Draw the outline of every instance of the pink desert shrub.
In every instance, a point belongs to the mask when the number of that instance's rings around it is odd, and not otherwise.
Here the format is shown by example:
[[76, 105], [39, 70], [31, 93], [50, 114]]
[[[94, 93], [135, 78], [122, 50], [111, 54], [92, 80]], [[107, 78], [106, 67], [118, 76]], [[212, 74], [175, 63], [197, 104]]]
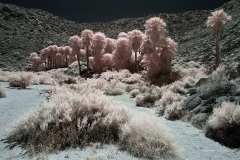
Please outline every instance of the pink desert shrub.
[[225, 13], [223, 9], [219, 9], [221, 10], [217, 10], [211, 13], [212, 15], [208, 17], [208, 19], [206, 23], [208, 27], [213, 27], [213, 30], [214, 36], [216, 39], [216, 53], [214, 54], [215, 56], [215, 63], [216, 67], [218, 67], [220, 62], [219, 49], [219, 43], [220, 39], [223, 34], [224, 27], [222, 26], [227, 22], [225, 21], [231, 20], [231, 16], [227, 15], [227, 13]]
[[219, 106], [221, 107], [215, 107], [213, 113], [212, 117], [210, 118], [208, 122], [211, 128], [212, 127], [214, 129], [222, 129], [226, 128], [230, 126], [234, 123], [240, 125], [240, 105], [237, 105], [233, 103], [227, 102], [221, 102], [223, 103]]
[[118, 95], [122, 95], [124, 93], [125, 89], [125, 85], [122, 83], [115, 80], [111, 80], [108, 85], [104, 90], [104, 93], [107, 95], [115, 96]]
[[81, 72], [80, 56], [82, 54], [79, 54], [82, 43], [82, 39], [79, 37], [75, 35], [75, 36], [70, 37], [69, 41], [69, 45], [72, 49], [73, 56], [74, 55], [78, 56], [77, 57], [77, 59], [79, 67], [79, 76]]
[[120, 136], [121, 141], [120, 145], [122, 149], [126, 150], [131, 153], [135, 156], [137, 157], [141, 157], [145, 159], [175, 159], [179, 160], [182, 159], [180, 153], [178, 149], [173, 142], [173, 138], [171, 136], [167, 131], [164, 126], [160, 123], [159, 122], [158, 118], [157, 118], [146, 113], [140, 112], [142, 113], [133, 114], [131, 119], [126, 123], [121, 126], [122, 130], [121, 128], [122, 133]]
[[132, 45], [132, 47], [135, 53], [134, 59], [135, 61], [134, 60], [135, 68], [135, 72], [139, 71], [138, 70], [137, 65], [138, 67], [137, 61], [138, 63], [137, 58], [137, 54], [140, 48], [141, 44], [143, 40], [143, 33], [139, 30], [133, 30], [129, 32], [128, 33], [130, 42]]
[[166, 107], [165, 112], [164, 110], [164, 115], [163, 115], [166, 119], [171, 120], [178, 120], [182, 118], [186, 115], [186, 111], [184, 110], [183, 106], [182, 106], [184, 102], [182, 101], [176, 101], [178, 102], [174, 102]]
[[89, 72], [89, 58], [90, 54], [89, 51], [92, 44], [93, 37], [94, 35], [93, 31], [89, 30], [90, 29], [85, 29], [85, 30], [81, 32], [81, 36], [84, 47], [85, 45], [87, 60], [87, 69]]
[[25, 89], [29, 86], [33, 84], [33, 80], [34, 76], [33, 73], [21, 72], [23, 73], [18, 74], [14, 74], [16, 75], [10, 78], [12, 79], [9, 79], [9, 85], [12, 87], [19, 87], [23, 89]]
[[12, 72], [4, 71], [0, 71], [0, 81], [9, 82], [13, 80], [19, 80], [21, 79], [21, 75], [24, 76], [28, 74], [33, 75], [31, 80], [32, 82], [30, 83], [35, 84], [54, 84], [52, 83], [56, 81], [53, 78], [51, 73], [48, 73], [51, 71], [45, 72], [39, 72], [35, 73], [37, 72], [30, 73], [32, 72]]
[[113, 54], [114, 54], [113, 60], [115, 67], [115, 68], [118, 72], [120, 69], [128, 69], [130, 64], [129, 60], [132, 54], [132, 47], [128, 39], [126, 38], [120, 37], [122, 38], [117, 39], [116, 44], [116, 49], [115, 49]]
[[[161, 99], [160, 99], [155, 102], [155, 106], [156, 106], [160, 116], [165, 114], [166, 116], [166, 110], [167, 112], [171, 109], [174, 109], [174, 107], [178, 107], [182, 106], [178, 104], [181, 104], [176, 102], [181, 102], [184, 98], [180, 94], [172, 92], [173, 91], [165, 91], [162, 95]], [[175, 106], [176, 104], [176, 103], [180, 106]], [[183, 108], [180, 109], [183, 110]]]
[[134, 89], [129, 93], [131, 97], [131, 98], [135, 98], [140, 92], [139, 89]]
[[52, 152], [62, 150], [73, 147], [79, 147], [83, 148], [91, 143], [112, 144], [116, 144], [122, 149], [127, 151], [135, 156], [140, 157], [153, 159], [154, 158], [167, 158], [180, 159], [180, 155], [178, 149], [169, 133], [163, 125], [161, 125], [157, 119], [148, 114], [140, 113], [136, 113], [128, 109], [124, 106], [103, 95], [103, 92], [95, 89], [83, 88], [79, 90], [70, 89], [66, 87], [54, 86], [51, 90], [51, 95], [49, 101], [45, 103], [36, 111], [27, 115], [16, 122], [14, 127], [3, 141], [9, 144], [9, 147], [14, 147], [16, 144], [22, 147], [30, 153], [37, 152], [37, 153], [47, 151]]
[[[155, 101], [156, 101], [161, 98], [162, 95], [161, 90], [159, 87], [153, 85], [149, 87], [148, 88], [143, 90], [145, 92], [142, 92], [136, 96], [135, 101], [136, 105], [138, 106], [150, 108], [157, 107], [154, 105]], [[141, 89], [139, 90], [141, 91]]]
[[136, 74], [131, 74], [129, 70], [125, 69], [123, 70], [118, 71], [120, 72], [114, 71], [108, 71], [101, 74], [100, 78], [102, 78], [108, 81], [114, 80], [125, 83], [126, 84], [133, 84], [143, 82], [143, 78], [142, 75], [135, 73]]

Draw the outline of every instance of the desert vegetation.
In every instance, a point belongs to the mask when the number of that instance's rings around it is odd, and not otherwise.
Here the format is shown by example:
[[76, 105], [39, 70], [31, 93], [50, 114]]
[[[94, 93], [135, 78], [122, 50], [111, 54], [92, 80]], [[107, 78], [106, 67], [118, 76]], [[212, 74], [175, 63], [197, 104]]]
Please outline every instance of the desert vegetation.
[[[134, 99], [136, 107], [143, 107], [155, 110], [158, 116], [162, 116], [168, 120], [186, 120], [195, 126], [205, 131], [206, 136], [211, 138], [231, 147], [239, 147], [239, 136], [235, 136], [240, 133], [238, 129], [239, 125], [239, 92], [236, 91], [239, 86], [235, 80], [229, 78], [230, 70], [220, 65], [219, 50], [219, 43], [223, 30], [223, 24], [231, 18], [222, 10], [217, 10], [208, 18], [207, 25], [213, 27], [216, 43], [215, 66], [209, 71], [204, 65], [194, 61], [185, 62], [180, 64], [172, 59], [177, 53], [178, 43], [171, 38], [166, 36], [167, 30], [167, 25], [164, 20], [159, 17], [152, 17], [146, 21], [144, 32], [136, 29], [128, 32], [119, 32], [117, 39], [108, 38], [103, 32], [94, 32], [88, 29], [83, 30], [80, 35], [74, 35], [69, 38], [69, 46], [50, 45], [42, 49], [40, 55], [33, 51], [28, 58], [32, 63], [32, 72], [0, 72], [0, 81], [7, 81], [11, 87], [20, 87], [24, 89], [33, 84], [47, 84], [51, 85], [49, 101], [44, 103], [38, 110], [28, 114], [17, 121], [11, 131], [2, 141], [9, 144], [10, 148], [20, 145], [30, 153], [53, 152], [77, 147], [84, 148], [92, 143], [111, 144], [116, 144], [119, 148], [128, 152], [134, 156], [149, 159], [181, 159], [179, 150], [167, 129], [158, 121], [158, 117], [145, 113], [133, 111], [122, 104], [114, 100], [114, 96], [127, 95]], [[4, 90], [0, 88], [0, 97], [4, 97]], [[72, 73], [77, 69], [77, 74]]]

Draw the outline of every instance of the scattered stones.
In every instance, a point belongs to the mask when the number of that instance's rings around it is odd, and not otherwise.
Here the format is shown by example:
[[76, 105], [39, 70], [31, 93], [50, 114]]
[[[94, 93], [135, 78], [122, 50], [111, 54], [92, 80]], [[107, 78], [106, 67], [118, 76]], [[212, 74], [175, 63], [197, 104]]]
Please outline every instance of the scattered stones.
[[196, 88], [193, 88], [189, 89], [189, 94], [192, 95], [196, 94], [197, 93], [197, 89]]
[[201, 104], [202, 100], [201, 98], [195, 95], [190, 97], [186, 100], [185, 105], [186, 109], [188, 110], [192, 110], [197, 107], [197, 106]]

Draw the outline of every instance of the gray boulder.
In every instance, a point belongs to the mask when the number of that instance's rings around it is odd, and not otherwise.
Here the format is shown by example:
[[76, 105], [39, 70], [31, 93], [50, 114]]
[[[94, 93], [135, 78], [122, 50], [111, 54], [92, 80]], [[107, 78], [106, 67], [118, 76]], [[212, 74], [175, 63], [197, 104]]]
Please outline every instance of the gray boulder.
[[204, 125], [208, 117], [206, 113], [201, 113], [194, 115], [191, 119], [190, 121], [192, 125], [198, 128], [202, 128]]
[[185, 105], [186, 109], [188, 110], [192, 110], [201, 104], [202, 100], [200, 97], [194, 95], [190, 97], [186, 100]]

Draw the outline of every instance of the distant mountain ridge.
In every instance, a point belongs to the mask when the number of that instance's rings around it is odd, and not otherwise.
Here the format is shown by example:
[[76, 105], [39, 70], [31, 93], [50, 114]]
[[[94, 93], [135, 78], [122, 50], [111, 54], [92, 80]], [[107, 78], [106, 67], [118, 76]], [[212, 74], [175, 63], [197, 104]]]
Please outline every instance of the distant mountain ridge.
[[[102, 23], [76, 23], [53, 15], [45, 11], [34, 9], [27, 9], [12, 5], [0, 3], [0, 44], [0, 68], [11, 68], [15, 70], [20, 70], [26, 66], [29, 62], [25, 58], [33, 51], [40, 53], [40, 50], [48, 45], [55, 44], [59, 46], [63, 45], [67, 45], [69, 37], [76, 34], [80, 35], [81, 31], [85, 29], [92, 29], [94, 32], [99, 31], [103, 32], [109, 37], [116, 38], [119, 32], [127, 32], [136, 29], [144, 30], [144, 25], [147, 19], [154, 16], [160, 16], [167, 24], [168, 35], [174, 39], [179, 45], [176, 61], [182, 63], [193, 60], [209, 64], [213, 63], [213, 57], [215, 42], [211, 28], [207, 28], [206, 25], [207, 17], [210, 15], [211, 11], [192, 11], [175, 14], [168, 14], [162, 13], [149, 15], [145, 17], [137, 18], [131, 18], [121, 19], [114, 21]], [[225, 32], [221, 44], [221, 49], [220, 54], [226, 64], [230, 64], [234, 61], [238, 62], [240, 58], [240, 0], [232, 0], [221, 7], [230, 15], [232, 15], [233, 19], [225, 25]]]

